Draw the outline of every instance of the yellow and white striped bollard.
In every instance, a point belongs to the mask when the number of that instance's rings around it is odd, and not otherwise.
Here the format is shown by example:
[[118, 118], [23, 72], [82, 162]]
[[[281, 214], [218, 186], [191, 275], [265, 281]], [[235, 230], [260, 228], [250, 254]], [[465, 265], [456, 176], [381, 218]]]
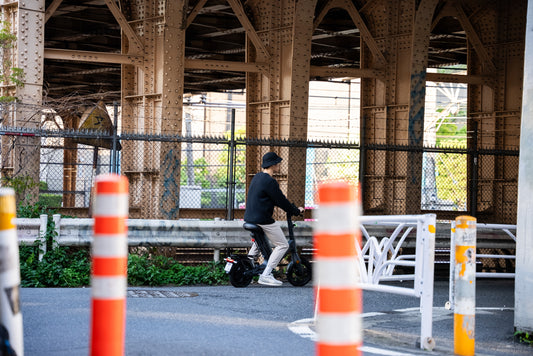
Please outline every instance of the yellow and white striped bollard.
[[20, 275], [19, 254], [17, 234], [15, 223], [16, 211], [15, 194], [13, 188], [0, 188], [0, 292], [0, 319], [1, 327], [5, 328], [6, 336], [10, 341], [1, 340], [6, 344], [18, 355], [23, 355], [23, 338], [22, 315], [20, 308], [19, 293], [21, 280]]
[[475, 291], [476, 273], [476, 219], [469, 216], [460, 216], [456, 218], [455, 235], [455, 254], [454, 283], [455, 287], [454, 306], [454, 353], [458, 355], [467, 356], [473, 356], [475, 352], [475, 301], [476, 295]]

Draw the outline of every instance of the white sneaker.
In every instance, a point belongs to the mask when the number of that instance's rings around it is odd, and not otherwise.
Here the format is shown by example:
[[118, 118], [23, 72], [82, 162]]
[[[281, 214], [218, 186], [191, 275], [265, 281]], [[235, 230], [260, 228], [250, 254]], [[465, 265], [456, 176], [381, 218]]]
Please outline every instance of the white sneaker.
[[280, 281], [274, 278], [272, 274], [265, 275], [261, 274], [258, 281], [259, 284], [273, 286], [281, 286], [283, 283]]

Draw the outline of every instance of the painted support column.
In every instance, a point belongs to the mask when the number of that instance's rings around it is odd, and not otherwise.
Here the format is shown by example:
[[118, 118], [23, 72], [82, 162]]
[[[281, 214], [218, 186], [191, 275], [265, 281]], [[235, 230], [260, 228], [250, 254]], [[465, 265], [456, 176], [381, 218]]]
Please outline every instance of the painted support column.
[[[270, 0], [258, 2], [251, 2], [249, 6], [253, 21], [253, 29], [247, 29], [249, 38], [254, 35], [253, 31], [257, 31], [260, 42], [265, 45], [265, 50], [248, 40], [247, 45], [247, 61], [269, 63], [268, 71], [260, 73], [247, 73], [246, 89], [247, 99], [247, 121], [246, 128], [248, 137], [302, 140], [307, 140], [307, 120], [311, 51], [311, 47], [316, 0], [300, 1], [289, 1]], [[287, 197], [297, 205], [304, 205], [305, 197], [306, 149], [301, 147], [290, 147], [288, 153], [277, 151], [284, 159], [281, 168], [280, 187], [287, 193]], [[246, 152], [247, 188], [254, 173], [257, 172], [262, 155], [271, 149], [248, 146]]]
[[[41, 111], [43, 83], [44, 55], [44, 22], [45, 0], [18, 2], [17, 61], [15, 65], [24, 71], [24, 85], [17, 87], [16, 94], [18, 101], [15, 112], [15, 125], [19, 127], [36, 128], [40, 126], [41, 115], [37, 114]], [[16, 140], [14, 166], [14, 176], [23, 177], [30, 177], [35, 183], [39, 183], [40, 153], [40, 137], [21, 137]], [[24, 198], [28, 197], [30, 203], [38, 200], [38, 184], [25, 193]]]
[[[526, 60], [524, 64], [523, 99], [520, 139], [520, 146], [518, 192], [517, 236], [516, 245], [515, 305], [514, 324], [516, 331], [525, 332], [533, 332], [533, 286], [533, 259], [530, 254], [533, 249], [533, 202], [531, 198], [533, 191], [533, 151], [530, 146], [533, 141], [533, 83], [533, 63]], [[533, 58], [533, 3], [528, 1], [525, 52], [525, 58]]]
[[[426, 87], [426, 73], [428, 62], [429, 41], [433, 16], [438, 0], [422, 0], [419, 5], [416, 11], [413, 31], [411, 61], [410, 86], [410, 96], [408, 126], [408, 145], [411, 147], [422, 147], [424, 138], [424, 122]], [[407, 171], [405, 197], [405, 211], [407, 214], [412, 213], [418, 213], [420, 210], [421, 199], [422, 175], [422, 152], [409, 152], [407, 155]]]
[[362, 355], [359, 348], [362, 344], [362, 321], [361, 317], [362, 303], [362, 293], [358, 283], [360, 282], [359, 267], [356, 245], [361, 243], [361, 238], [359, 224], [360, 206], [356, 198], [356, 191], [353, 186], [343, 182], [322, 184], [318, 190], [319, 207], [316, 211], [316, 223], [314, 232], [315, 260], [314, 275], [317, 309], [317, 332], [316, 355]]
[[[184, 80], [184, 66], [185, 46], [184, 5], [188, 2], [176, 1], [168, 1], [165, 5], [165, 21], [162, 50], [164, 51], [163, 57], [162, 78], [163, 86], [162, 91], [161, 116], [161, 133], [168, 135], [182, 135], [182, 119]], [[160, 192], [159, 215], [164, 219], [177, 219], [179, 215], [180, 178], [181, 158], [181, 143], [162, 142], [161, 146], [159, 188]]]
[[1, 340], [3, 345], [7, 345], [9, 349], [7, 354], [23, 355], [23, 334], [22, 317], [19, 298], [20, 280], [19, 253], [17, 235], [15, 223], [16, 211], [15, 194], [13, 189], [9, 188], [0, 188], [0, 264], [2, 267], [0, 273], [0, 327], [4, 329], [8, 335], [8, 342]]
[[[295, 6], [292, 36], [291, 86], [290, 118], [281, 118], [281, 122], [288, 121], [289, 125], [282, 124], [289, 127], [289, 138], [295, 140], [307, 140], [308, 112], [310, 67], [311, 55], [311, 46], [313, 30], [313, 19], [315, 11], [316, 1], [299, 1], [295, 2]], [[288, 154], [287, 183], [287, 197], [298, 206], [304, 206], [305, 200], [306, 154], [306, 148], [300, 147], [291, 147]]]
[[461, 216], [456, 218], [454, 253], [455, 257], [454, 284], [455, 288], [454, 307], [454, 351], [456, 355], [473, 356], [475, 352], [475, 329], [476, 267], [476, 219], [469, 216]]

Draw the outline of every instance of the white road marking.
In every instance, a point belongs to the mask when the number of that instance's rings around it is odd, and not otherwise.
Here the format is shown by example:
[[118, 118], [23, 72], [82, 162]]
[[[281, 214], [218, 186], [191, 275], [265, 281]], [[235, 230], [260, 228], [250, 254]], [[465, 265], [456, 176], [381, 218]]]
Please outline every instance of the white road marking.
[[[315, 318], [308, 318], [306, 319], [301, 319], [288, 324], [288, 329], [302, 338], [307, 338], [313, 341], [316, 341], [316, 332], [310, 328], [315, 325]], [[411, 356], [412, 354], [403, 353], [367, 346], [362, 346], [359, 348], [361, 351], [385, 356]], [[515, 308], [503, 307], [477, 307], [476, 311], [486, 312], [495, 311], [511, 311]], [[388, 314], [383, 312], [370, 312], [361, 314], [361, 318], [369, 317], [373, 317]], [[397, 309], [392, 311], [393, 313], [410, 312], [419, 310], [418, 306], [411, 308]], [[433, 308], [436, 309], [446, 309], [444, 308]]]
[[[316, 341], [316, 334], [311, 328], [312, 325], [314, 325], [314, 319], [310, 318], [308, 319], [303, 319], [293, 322], [288, 325], [289, 330], [303, 338], [308, 338], [312, 340], [312, 341]], [[402, 353], [383, 349], [373, 347], [365, 346], [361, 346], [359, 349], [360, 351], [384, 356], [411, 356], [411, 354]], [[374, 315], [379, 314], [385, 314], [383, 313], [366, 313]]]
[[376, 348], [374, 347], [362, 346], [358, 349], [363, 352], [367, 352], [379, 355], [388, 356], [411, 356], [414, 354], [410, 354], [392, 351], [383, 349]]

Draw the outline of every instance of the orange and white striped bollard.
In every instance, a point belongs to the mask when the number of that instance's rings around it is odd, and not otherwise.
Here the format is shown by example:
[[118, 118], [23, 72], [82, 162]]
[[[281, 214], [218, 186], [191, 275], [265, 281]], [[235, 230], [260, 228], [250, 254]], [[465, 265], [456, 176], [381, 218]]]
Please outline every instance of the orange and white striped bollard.
[[2, 327], [7, 331], [9, 342], [6, 343], [16, 355], [23, 355], [23, 337], [22, 314], [20, 310], [19, 290], [21, 281], [20, 276], [19, 253], [17, 233], [15, 224], [16, 210], [15, 194], [13, 188], [0, 188], [0, 289], [1, 293], [0, 298], [0, 322]]
[[360, 347], [362, 343], [362, 323], [361, 319], [362, 299], [361, 289], [358, 285], [360, 279], [356, 248], [356, 243], [360, 244], [360, 233], [359, 220], [360, 210], [355, 187], [345, 182], [323, 183], [318, 187], [318, 196], [319, 206], [315, 214], [316, 219], [314, 235], [315, 258], [313, 281], [314, 279], [317, 308], [316, 328], [317, 332], [316, 351], [317, 355], [361, 355]]
[[469, 216], [460, 216], [456, 218], [455, 235], [455, 256], [454, 279], [455, 292], [454, 301], [454, 352], [456, 355], [471, 356], [475, 355], [475, 324], [476, 272], [476, 219]]
[[95, 184], [95, 191], [96, 195], [93, 208], [94, 226], [94, 237], [92, 245], [91, 306], [91, 334], [90, 355], [124, 355], [124, 350], [126, 315], [127, 267], [128, 246], [127, 241], [128, 193], [128, 181], [126, 177], [114, 174], [97, 176]]

